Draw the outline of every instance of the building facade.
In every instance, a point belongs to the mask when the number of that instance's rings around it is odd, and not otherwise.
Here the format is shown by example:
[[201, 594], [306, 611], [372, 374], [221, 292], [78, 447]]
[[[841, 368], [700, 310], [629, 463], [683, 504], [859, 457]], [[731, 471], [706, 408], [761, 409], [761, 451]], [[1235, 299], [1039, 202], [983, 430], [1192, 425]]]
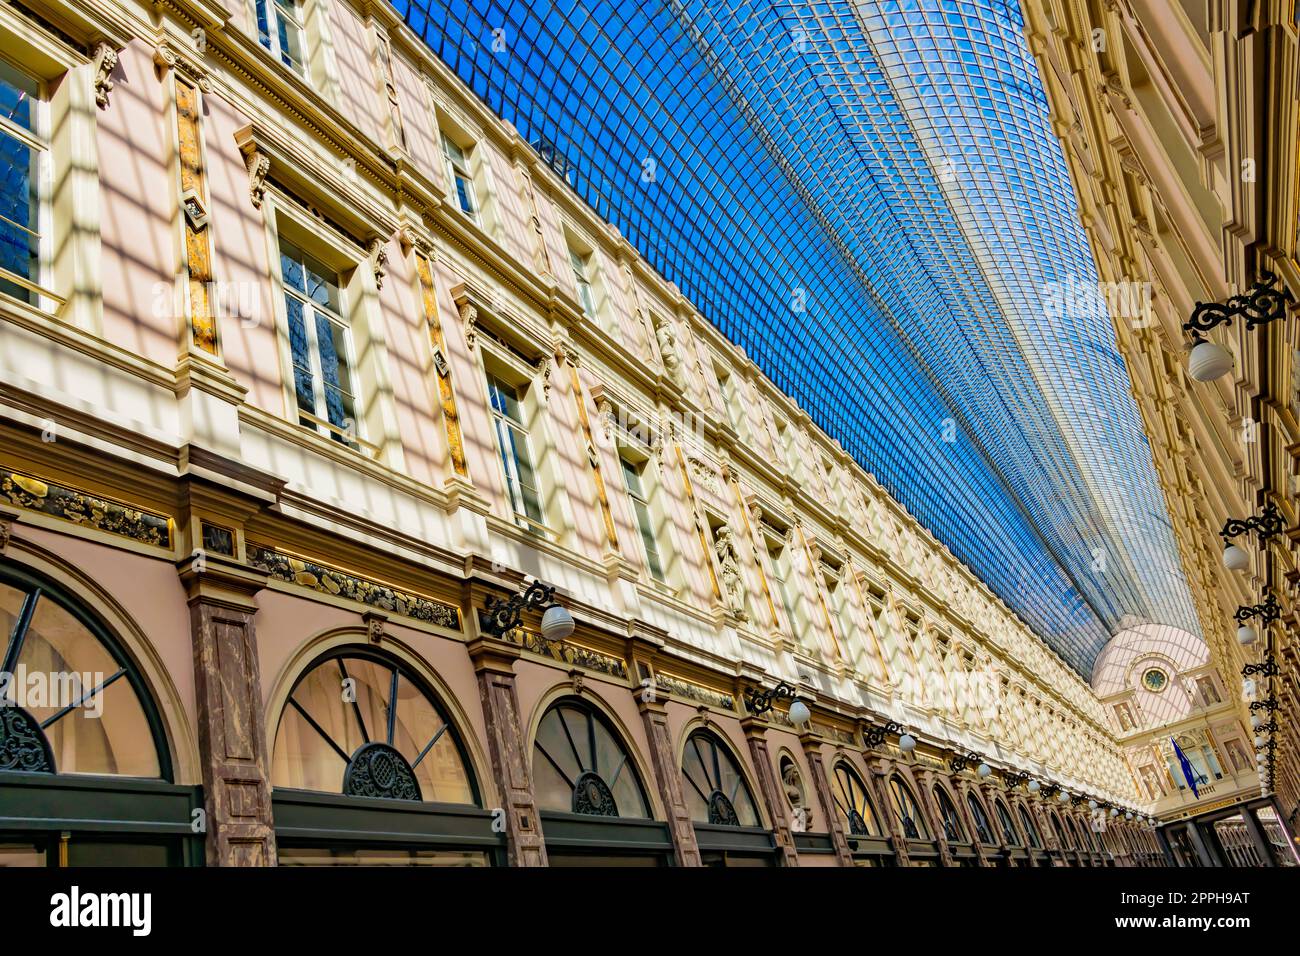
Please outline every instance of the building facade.
[[[1297, 761], [1296, 535], [1300, 437], [1300, 331], [1294, 307], [1300, 279], [1297, 263], [1297, 16], [1294, 3], [1217, 0], [1068, 2], [1033, 0], [1025, 4], [1029, 45], [1036, 55], [1101, 279], [1143, 288], [1149, 306], [1114, 324], [1167, 499], [1212, 664], [1235, 714], [1230, 727], [1251, 726], [1262, 793], [1276, 795], [1281, 812], [1292, 823], [1300, 811], [1300, 765]], [[1192, 375], [1190, 349], [1202, 339], [1226, 350], [1228, 369], [1207, 378]], [[1217, 812], [1219, 801], [1209, 799], [1203, 809]]]
[[[0, 8], [6, 238], [0, 283], [0, 603], [11, 692], [0, 756], [6, 863], [383, 864], [1142, 865], [1165, 861], [1128, 735], [1097, 694], [567, 187], [564, 176], [431, 56], [387, 4], [347, 0], [55, 4], [32, 0]], [[486, 611], [538, 580], [575, 619], [573, 633], [554, 638], [534, 611], [499, 635]], [[793, 692], [764, 711], [762, 694], [784, 681]], [[810, 709], [808, 721], [791, 718], [791, 696]]]

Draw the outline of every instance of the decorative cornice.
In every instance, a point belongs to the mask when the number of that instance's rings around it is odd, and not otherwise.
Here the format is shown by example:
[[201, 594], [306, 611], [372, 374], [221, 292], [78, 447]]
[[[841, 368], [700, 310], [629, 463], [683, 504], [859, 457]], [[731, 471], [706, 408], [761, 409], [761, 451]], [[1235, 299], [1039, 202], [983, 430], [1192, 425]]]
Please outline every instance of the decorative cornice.
[[166, 549], [172, 548], [172, 525], [168, 517], [16, 471], [0, 468], [0, 498], [18, 507], [133, 540], [140, 543]]

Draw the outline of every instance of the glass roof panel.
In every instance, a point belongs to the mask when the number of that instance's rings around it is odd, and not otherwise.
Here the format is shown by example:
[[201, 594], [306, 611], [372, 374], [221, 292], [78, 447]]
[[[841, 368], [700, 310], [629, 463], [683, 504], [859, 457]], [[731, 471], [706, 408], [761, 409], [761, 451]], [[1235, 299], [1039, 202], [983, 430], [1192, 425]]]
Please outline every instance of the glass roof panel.
[[646, 0], [642, 3], [506, 0], [397, 0], [410, 25], [486, 104], [569, 169], [573, 189], [687, 297], [1086, 679], [1099, 650], [1126, 616], [1198, 630], [1126, 369], [1116, 350], [1111, 314], [1140, 322], [1144, 289], [1100, 289], [1016, 0]]

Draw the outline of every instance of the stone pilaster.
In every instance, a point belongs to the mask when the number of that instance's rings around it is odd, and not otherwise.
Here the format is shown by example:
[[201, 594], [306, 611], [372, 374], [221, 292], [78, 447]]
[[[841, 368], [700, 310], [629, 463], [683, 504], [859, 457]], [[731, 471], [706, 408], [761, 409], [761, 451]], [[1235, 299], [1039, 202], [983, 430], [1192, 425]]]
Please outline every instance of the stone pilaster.
[[269, 770], [255, 622], [255, 596], [266, 584], [266, 574], [219, 556], [205, 555], [188, 558], [179, 565], [179, 574], [187, 590], [193, 643], [199, 744], [204, 790], [207, 863], [219, 866], [267, 866], [276, 864], [276, 843], [272, 818]]
[[788, 866], [797, 866], [799, 862], [781, 782], [776, 778], [766, 740], [766, 725], [760, 720], [751, 716], [742, 718], [741, 725], [747, 741], [751, 758], [757, 777], [760, 791], [772, 823], [778, 850], [782, 856], [782, 864]]
[[666, 812], [677, 865], [699, 867], [702, 863], [693, 825], [684, 795], [681, 775], [675, 758], [664, 705], [643, 692], [638, 698], [638, 705], [644, 724], [649, 746], [652, 766], [658, 791]]
[[469, 643], [468, 650], [477, 674], [494, 779], [503, 802], [508, 863], [513, 866], [547, 866], [547, 856], [520, 722], [514, 662], [521, 654], [516, 646], [489, 636], [480, 636]]
[[842, 866], [853, 866], [853, 860], [837, 807], [834, 800], [825, 768], [821, 748], [821, 742], [808, 730], [800, 735], [801, 744], [808, 761], [814, 787], [817, 793], [822, 813], [827, 822], [827, 829], [830, 834], [838, 862]]

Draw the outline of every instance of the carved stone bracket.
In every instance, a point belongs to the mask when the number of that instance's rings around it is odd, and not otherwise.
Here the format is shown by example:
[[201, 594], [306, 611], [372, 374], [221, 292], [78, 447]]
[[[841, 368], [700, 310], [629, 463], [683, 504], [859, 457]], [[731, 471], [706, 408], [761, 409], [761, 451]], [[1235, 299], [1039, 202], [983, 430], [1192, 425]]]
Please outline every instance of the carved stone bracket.
[[119, 51], [106, 41], [101, 41], [94, 46], [91, 52], [91, 57], [95, 63], [94, 87], [96, 105], [101, 109], [107, 109], [109, 105], [109, 95], [114, 88], [114, 83], [110, 76], [118, 65], [119, 57]]
[[265, 197], [265, 182], [271, 166], [270, 158], [263, 152], [257, 149], [255, 143], [250, 140], [241, 145], [241, 151], [249, 178], [249, 197], [254, 208], [261, 208]]
[[387, 249], [387, 241], [381, 237], [373, 237], [368, 246], [368, 252], [372, 265], [375, 282], [377, 290], [381, 290], [387, 273], [388, 254]]

